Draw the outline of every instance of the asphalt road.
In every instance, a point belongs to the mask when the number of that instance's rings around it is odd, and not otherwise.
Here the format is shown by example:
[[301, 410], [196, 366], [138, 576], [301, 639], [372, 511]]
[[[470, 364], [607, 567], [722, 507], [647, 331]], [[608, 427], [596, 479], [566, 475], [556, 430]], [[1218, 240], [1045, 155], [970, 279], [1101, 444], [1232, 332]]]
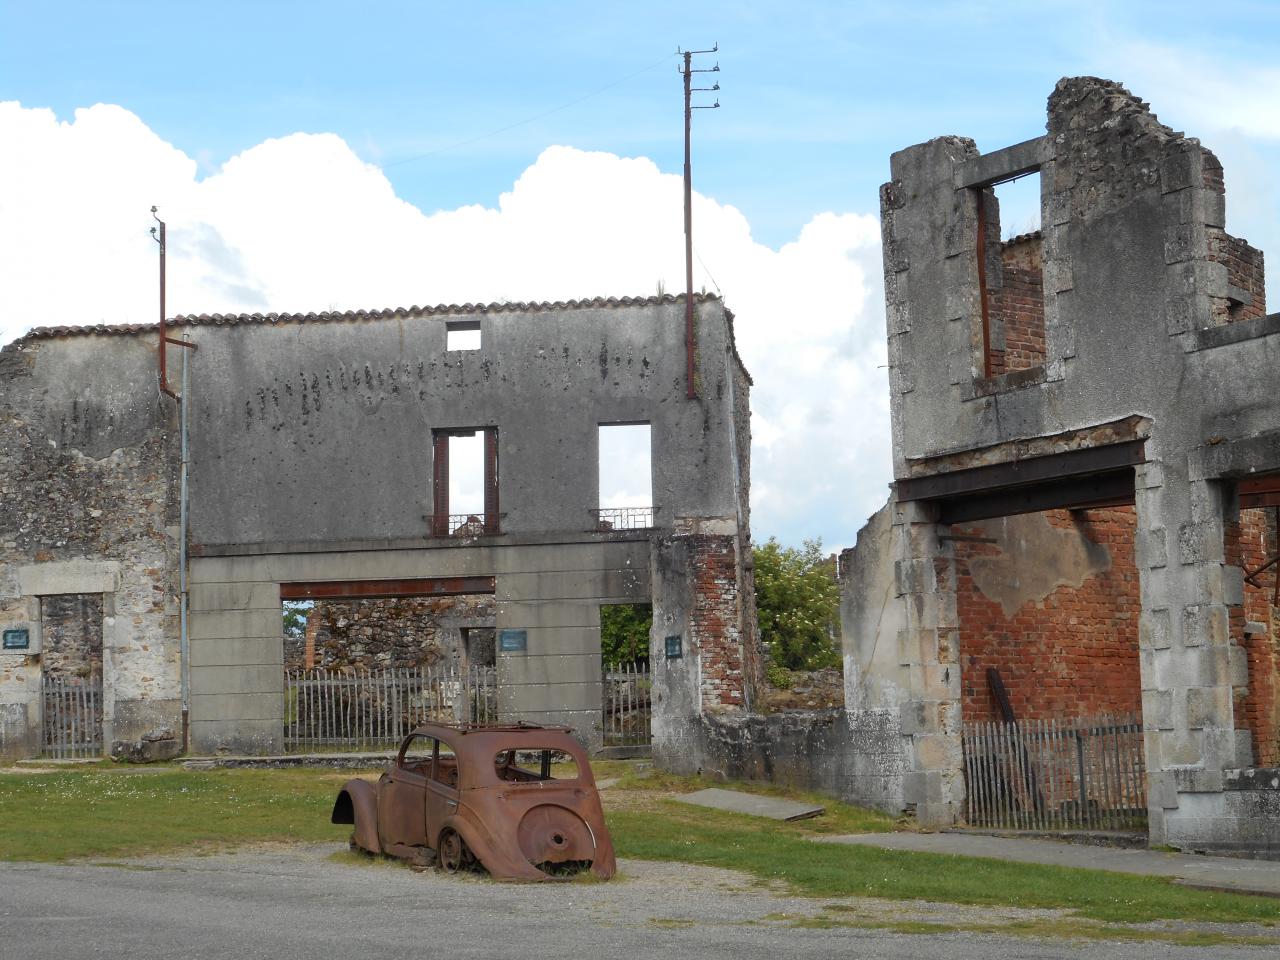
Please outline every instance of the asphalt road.
[[[339, 863], [326, 858], [334, 847], [306, 847], [104, 865], [0, 864], [0, 960], [102, 958], [271, 958], [275, 960], [330, 960], [334, 958], [481, 958], [584, 957], [625, 960], [696, 957], [700, 960], [772, 958], [939, 958], [1115, 960], [1121, 957], [1276, 957], [1275, 947], [1183, 948], [1154, 943], [1056, 942], [965, 934], [917, 935], [847, 927], [835, 929], [794, 928], [786, 917], [818, 916], [825, 902], [779, 895], [727, 872], [669, 864], [625, 864], [623, 882], [520, 885], [413, 872], [398, 866]], [[988, 920], [1001, 911], [938, 905], [904, 906], [851, 899], [837, 916], [843, 921], [874, 922], [874, 918]]]

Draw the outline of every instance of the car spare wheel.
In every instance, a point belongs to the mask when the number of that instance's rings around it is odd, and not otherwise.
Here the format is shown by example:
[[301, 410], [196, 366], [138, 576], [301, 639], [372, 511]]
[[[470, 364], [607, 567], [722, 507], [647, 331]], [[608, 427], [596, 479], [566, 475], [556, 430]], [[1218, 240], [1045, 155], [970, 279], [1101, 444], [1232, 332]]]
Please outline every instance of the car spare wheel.
[[545, 803], [530, 809], [521, 820], [518, 830], [518, 841], [522, 852], [529, 862], [548, 873], [557, 873], [572, 870], [589, 868], [595, 856], [595, 838], [589, 826], [574, 812], [564, 807]]

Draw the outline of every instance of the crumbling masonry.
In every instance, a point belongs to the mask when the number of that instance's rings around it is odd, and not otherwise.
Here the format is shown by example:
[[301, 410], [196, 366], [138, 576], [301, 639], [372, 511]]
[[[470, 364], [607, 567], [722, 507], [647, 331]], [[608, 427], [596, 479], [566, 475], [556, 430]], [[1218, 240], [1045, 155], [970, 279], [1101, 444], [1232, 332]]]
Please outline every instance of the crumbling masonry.
[[[1151, 843], [1280, 855], [1280, 791], [1275, 588], [1276, 507], [1280, 502], [1280, 314], [1266, 315], [1262, 253], [1226, 232], [1224, 171], [1209, 149], [1159, 123], [1144, 103], [1110, 80], [1062, 80], [1049, 98], [1047, 135], [984, 155], [967, 138], [943, 137], [895, 153], [881, 198], [892, 402], [894, 494], [845, 559], [847, 692], [850, 709], [896, 711], [905, 764], [900, 803], [929, 825], [963, 822], [966, 797], [961, 724], [994, 717], [988, 670], [999, 671], [1019, 719], [1141, 713]], [[1041, 232], [1002, 243], [994, 185], [1036, 171], [1041, 179]]]
[[[157, 389], [156, 329], [152, 326], [38, 328], [0, 351], [0, 626], [14, 646], [0, 650], [0, 756], [33, 756], [45, 749], [42, 686], [57, 670], [102, 670], [101, 750], [131, 757], [173, 754], [186, 740], [192, 752], [280, 753], [285, 714], [283, 600], [312, 597], [403, 601], [361, 613], [370, 643], [327, 664], [323, 637], [312, 658], [339, 669], [425, 662], [425, 634], [406, 641], [402, 619], [416, 597], [482, 596], [473, 613], [442, 626], [498, 632], [513, 641], [495, 651], [500, 718], [571, 725], [590, 746], [601, 740], [602, 692], [599, 609], [604, 603], [653, 603], [654, 705], [682, 724], [705, 710], [746, 710], [759, 677], [749, 528], [750, 379], [734, 347], [732, 316], [715, 296], [696, 298], [695, 399], [686, 396], [685, 302], [662, 296], [533, 304], [512, 303], [301, 315], [188, 316], [168, 321], [169, 336], [190, 338], [198, 350], [173, 349], [168, 362], [175, 387], [186, 354], [190, 430], [189, 539], [180, 542], [180, 429], [176, 404]], [[608, 424], [649, 424], [652, 446], [651, 501], [611, 519], [598, 490], [598, 431]], [[461, 433], [483, 438], [484, 509], [475, 516], [449, 510], [448, 439]], [[189, 558], [189, 657], [180, 644], [180, 563], [184, 547]], [[289, 666], [306, 665], [305, 638], [289, 650]], [[479, 337], [457, 350], [450, 345], [455, 330]]]

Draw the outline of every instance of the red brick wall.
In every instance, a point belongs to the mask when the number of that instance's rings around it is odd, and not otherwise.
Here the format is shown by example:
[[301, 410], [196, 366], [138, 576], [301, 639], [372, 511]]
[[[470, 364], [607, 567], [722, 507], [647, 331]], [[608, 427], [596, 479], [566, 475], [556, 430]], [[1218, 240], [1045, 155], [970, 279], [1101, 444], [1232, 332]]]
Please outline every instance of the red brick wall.
[[[1274, 766], [1280, 764], [1280, 650], [1276, 628], [1276, 615], [1271, 602], [1274, 595], [1275, 574], [1273, 568], [1257, 577], [1261, 586], [1244, 585], [1244, 606], [1232, 608], [1230, 618], [1232, 640], [1245, 650], [1248, 661], [1249, 675], [1247, 688], [1237, 692], [1237, 722], [1251, 731], [1255, 765]], [[1277, 553], [1277, 535], [1274, 508], [1241, 509], [1239, 521], [1228, 525], [1226, 533], [1226, 560], [1248, 571], [1256, 569]], [[1266, 635], [1245, 637], [1246, 622], [1261, 623], [1268, 628]]]
[[735, 537], [702, 534], [690, 536], [690, 555], [694, 577], [693, 607], [689, 617], [690, 643], [697, 650], [700, 661], [702, 704], [704, 709], [742, 708], [745, 704], [742, 640], [739, 617]]
[[1001, 251], [1003, 283], [989, 291], [988, 316], [994, 330], [1003, 330], [1004, 349], [993, 346], [991, 357], [991, 375], [1023, 370], [1045, 363], [1045, 333], [1041, 238], [1039, 232], [1014, 238], [1003, 245]]
[[[968, 560], [979, 555], [997, 555], [1001, 548], [996, 544], [955, 543], [960, 640], [963, 719], [968, 722], [1000, 719], [999, 709], [989, 689], [986, 672], [991, 666], [999, 670], [1018, 719], [1076, 718], [1108, 714], [1141, 714], [1141, 691], [1138, 655], [1139, 587], [1134, 555], [1135, 514], [1132, 507], [1090, 510], [1075, 518], [1069, 511], [1048, 511], [1043, 515], [1060, 530], [1077, 526], [1090, 541], [1107, 545], [1111, 559], [1110, 570], [1090, 576], [1079, 588], [1060, 586], [1042, 600], [1029, 602], [1007, 617], [999, 603], [983, 594], [973, 580]], [[955, 532], [985, 535], [985, 528], [975, 524]]]

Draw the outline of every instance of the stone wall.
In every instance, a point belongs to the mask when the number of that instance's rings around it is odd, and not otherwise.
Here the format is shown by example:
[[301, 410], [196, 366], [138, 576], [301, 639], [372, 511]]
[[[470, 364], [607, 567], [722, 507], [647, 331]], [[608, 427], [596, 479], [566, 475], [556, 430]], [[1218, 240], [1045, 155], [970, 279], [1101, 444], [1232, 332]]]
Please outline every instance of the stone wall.
[[103, 654], [103, 604], [101, 594], [56, 594], [39, 598], [42, 635], [42, 665], [45, 675], [72, 677], [81, 677], [101, 673]]
[[682, 726], [679, 739], [682, 750], [680, 759], [667, 761], [682, 773], [698, 773], [722, 779], [759, 781], [819, 792], [847, 802], [895, 813], [902, 812], [902, 779], [906, 769], [896, 711], [876, 710], [850, 712], [840, 709], [767, 714], [741, 712], [701, 716]]
[[[25, 627], [38, 636], [45, 606], [54, 643], [44, 659], [56, 670], [62, 661], [59, 601], [47, 598], [70, 594], [94, 594], [101, 607], [104, 730], [107, 751], [117, 742], [131, 743], [159, 730], [171, 732], [181, 726], [178, 633], [178, 437], [176, 404], [158, 393], [153, 343], [132, 336], [107, 339], [53, 338], [15, 342], [0, 349], [0, 608], [0, 627]], [[0, 756], [31, 755], [39, 750], [41, 657], [0, 653]]]
[[1135, 514], [1131, 507], [1073, 512], [1061, 510], [998, 519], [953, 528], [957, 536], [994, 538], [996, 543], [955, 542], [962, 686], [962, 711], [965, 722], [1001, 720], [1001, 714], [988, 684], [987, 669], [998, 669], [1018, 720], [1092, 717], [1104, 714], [1141, 714], [1141, 692], [1138, 657], [1139, 588], [1134, 553]]
[[[445, 662], [463, 667], [469, 660], [463, 631], [484, 630], [492, 646], [496, 601], [489, 595], [458, 596], [316, 601], [308, 614], [304, 642], [286, 644], [285, 669], [293, 670], [305, 668], [373, 670], [430, 666]], [[493, 665], [493, 656], [487, 656], [488, 665]]]

